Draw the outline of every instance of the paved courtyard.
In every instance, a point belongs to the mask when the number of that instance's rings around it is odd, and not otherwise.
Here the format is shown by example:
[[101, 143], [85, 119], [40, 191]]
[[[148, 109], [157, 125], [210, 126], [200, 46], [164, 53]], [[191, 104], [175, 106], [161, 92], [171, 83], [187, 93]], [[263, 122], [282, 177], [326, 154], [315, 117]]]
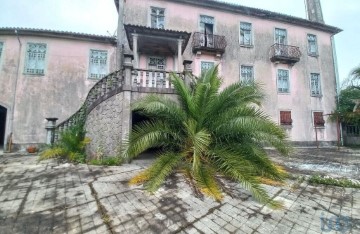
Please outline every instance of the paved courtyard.
[[[233, 197], [228, 196], [220, 203], [197, 196], [183, 178], [175, 175], [170, 178], [160, 191], [152, 195], [144, 191], [142, 187], [128, 187], [127, 182], [130, 177], [145, 167], [148, 162], [143, 160], [117, 167], [107, 167], [65, 164], [59, 164], [55, 161], [37, 162], [37, 156], [0, 156], [0, 233], [133, 233], [264, 233], [268, 234], [305, 233], [360, 233], [360, 189], [343, 188], [326, 186], [312, 186], [297, 180], [289, 180], [286, 186], [280, 187], [264, 186], [274, 199], [284, 202], [284, 210], [272, 210], [254, 201], [250, 195], [235, 184], [227, 184], [225, 189], [234, 192]], [[360, 157], [348, 152], [341, 156], [353, 157], [352, 165], [359, 165]], [[298, 157], [290, 162], [297, 162]]]

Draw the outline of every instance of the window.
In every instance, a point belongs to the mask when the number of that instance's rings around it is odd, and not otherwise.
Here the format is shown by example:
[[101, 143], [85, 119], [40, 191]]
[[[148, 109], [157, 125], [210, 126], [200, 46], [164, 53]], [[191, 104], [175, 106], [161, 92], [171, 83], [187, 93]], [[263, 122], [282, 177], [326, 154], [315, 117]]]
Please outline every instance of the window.
[[214, 62], [206, 62], [202, 61], [201, 64], [201, 71], [202, 73], [207, 71], [214, 67]]
[[248, 46], [252, 45], [252, 25], [249, 23], [241, 22], [240, 25], [240, 44], [242, 45], [246, 45]]
[[287, 44], [287, 31], [284, 29], [275, 28], [275, 43], [285, 45]]
[[241, 72], [240, 70], [241, 74], [240, 79], [241, 82], [246, 84], [250, 84], [254, 83], [254, 77], [253, 66], [243, 66], [242, 64], [241, 68]]
[[215, 22], [214, 17], [203, 15], [201, 15], [200, 18], [200, 32], [207, 34], [208, 34], [212, 35], [214, 31], [214, 24]]
[[315, 127], [324, 127], [325, 121], [323, 117], [323, 112], [313, 112], [314, 124]]
[[316, 73], [311, 73], [310, 84], [311, 92], [311, 96], [321, 96], [321, 90], [320, 79], [320, 75]]
[[292, 125], [291, 111], [280, 111], [280, 124], [283, 125]]
[[0, 42], [0, 59], [1, 59], [3, 47], [3, 42]]
[[314, 35], [309, 34], [307, 35], [308, 41], [308, 51], [309, 55], [311, 55], [316, 56], [318, 52], [317, 49], [318, 49], [317, 46], [317, 37]]
[[89, 77], [93, 79], [100, 79], [104, 77], [108, 72], [107, 71], [107, 51], [97, 50], [90, 50], [90, 68]]
[[289, 83], [289, 72], [290, 71], [286, 70], [279, 69], [278, 72], [277, 76], [278, 76], [277, 82], [278, 92], [281, 93], [288, 93], [290, 92]]
[[164, 29], [165, 13], [164, 15], [165, 10], [166, 9], [162, 8], [151, 7], [151, 27], [153, 28]]
[[27, 45], [26, 56], [25, 69], [24, 73], [26, 74], [43, 75], [45, 70], [45, 60], [47, 47], [46, 44], [38, 43], [28, 43]]
[[166, 64], [166, 59], [163, 57], [149, 57], [149, 64], [148, 68], [152, 70], [165, 70]]

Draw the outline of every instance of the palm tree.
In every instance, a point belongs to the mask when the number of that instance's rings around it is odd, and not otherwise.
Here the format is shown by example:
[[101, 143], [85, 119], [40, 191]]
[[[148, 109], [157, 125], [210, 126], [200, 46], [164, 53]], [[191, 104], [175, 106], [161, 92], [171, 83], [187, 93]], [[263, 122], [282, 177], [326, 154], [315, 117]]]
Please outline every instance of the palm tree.
[[283, 154], [289, 153], [289, 147], [286, 142], [286, 135], [282, 129], [273, 122], [257, 106], [264, 97], [257, 85], [245, 85], [241, 83], [235, 83], [220, 91], [222, 81], [218, 76], [218, 69], [216, 67], [201, 75], [191, 88], [179, 77], [174, 74], [171, 79], [178, 96], [177, 102], [161, 96], [155, 95], [148, 96], [134, 104], [132, 109], [150, 118], [152, 120], [142, 122], [134, 127], [125, 146], [123, 157], [130, 160], [148, 149], [156, 147], [160, 148], [159, 156], [149, 168], [132, 178], [129, 184], [143, 184], [148, 191], [153, 192], [157, 190], [168, 176], [176, 170], [184, 174], [199, 191], [217, 200], [221, 200], [223, 195], [219, 180], [223, 178], [229, 178], [238, 182], [246, 189], [250, 191], [259, 202], [275, 205], [260, 184], [258, 175], [275, 180], [283, 180], [284, 174], [268, 157], [263, 145], [273, 146]]

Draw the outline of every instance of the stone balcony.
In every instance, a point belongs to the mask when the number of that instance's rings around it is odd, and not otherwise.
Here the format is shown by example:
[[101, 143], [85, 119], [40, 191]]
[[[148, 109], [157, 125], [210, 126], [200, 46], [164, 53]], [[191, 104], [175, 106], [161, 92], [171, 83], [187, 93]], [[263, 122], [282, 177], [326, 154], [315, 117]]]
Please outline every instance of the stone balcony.
[[301, 53], [299, 47], [288, 45], [279, 44], [275, 44], [271, 46], [270, 51], [270, 58], [271, 62], [288, 64], [292, 65], [300, 61]]

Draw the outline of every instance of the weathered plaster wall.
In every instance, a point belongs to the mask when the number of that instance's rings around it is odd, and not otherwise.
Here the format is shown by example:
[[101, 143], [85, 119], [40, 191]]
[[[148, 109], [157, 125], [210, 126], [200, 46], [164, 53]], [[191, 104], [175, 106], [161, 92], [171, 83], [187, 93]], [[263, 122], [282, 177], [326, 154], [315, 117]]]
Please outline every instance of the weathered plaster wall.
[[122, 115], [123, 113], [123, 92], [115, 95], [101, 103], [97, 106], [88, 114], [85, 127], [86, 131], [87, 131], [86, 136], [91, 139], [91, 143], [87, 147], [86, 151], [90, 157], [94, 157], [98, 153], [102, 153], [106, 156], [116, 156], [118, 150], [120, 146], [123, 121]]
[[[0, 36], [0, 41], [4, 42], [4, 49], [0, 71], [0, 102], [10, 107], [13, 105], [14, 83], [17, 76], [17, 85], [15, 97], [15, 109], [13, 123], [13, 130], [10, 129], [10, 123], [7, 124], [8, 129], [7, 134], [13, 131], [13, 142], [17, 145], [24, 145], [32, 143], [41, 143], [46, 141], [46, 132], [44, 128], [46, 123], [45, 117], [57, 117], [61, 121], [67, 118], [75, 112], [82, 104], [90, 88], [95, 84], [96, 80], [88, 79], [89, 59], [90, 49], [108, 50], [109, 72], [115, 70], [115, 47], [110, 44], [95, 42], [55, 38], [28, 36], [20, 36], [20, 40], [23, 45], [19, 54], [19, 43], [16, 36]], [[45, 75], [28, 75], [24, 74], [26, 47], [28, 42], [37, 43], [47, 43]], [[19, 72], [16, 71], [19, 64]], [[11, 115], [11, 111], [8, 111], [8, 115]]]
[[[193, 60], [193, 70], [196, 75], [200, 74], [200, 67], [201, 61], [213, 61], [220, 66], [221, 75], [224, 79], [224, 86], [240, 80], [240, 65], [254, 65], [255, 81], [262, 84], [266, 97], [263, 103], [263, 108], [275, 122], [279, 122], [279, 117], [280, 110], [292, 110], [293, 127], [287, 130], [289, 137], [292, 141], [301, 142], [315, 141], [315, 132], [313, 124], [313, 111], [321, 111], [325, 114], [331, 113], [335, 108], [336, 87], [331, 44], [331, 34], [320, 31], [289, 24], [257, 18], [250, 16], [237, 14], [159, 0], [144, 1], [140, 0], [134, 0], [126, 3], [125, 16], [125, 23], [150, 26], [150, 6], [165, 8], [165, 29], [193, 32], [199, 31], [199, 15], [207, 15], [215, 18], [214, 34], [225, 35], [227, 42], [227, 48], [221, 59], [217, 59], [215, 55], [204, 54], [198, 55], [193, 54], [191, 46], [192, 38], [190, 40], [184, 53], [184, 59]], [[269, 56], [270, 48], [274, 43], [274, 28], [282, 28], [287, 30], [288, 44], [299, 47], [302, 53], [300, 61], [293, 66], [271, 63]], [[239, 45], [240, 22], [247, 22], [252, 23], [254, 46], [249, 48]], [[290, 71], [290, 94], [277, 94], [277, 69], [286, 69]], [[325, 116], [325, 128], [318, 131], [318, 139], [322, 141], [336, 141], [337, 137], [335, 123], [330, 123]], [[320, 73], [323, 97], [310, 97], [310, 73]], [[317, 35], [319, 57], [308, 56], [307, 33]]]

